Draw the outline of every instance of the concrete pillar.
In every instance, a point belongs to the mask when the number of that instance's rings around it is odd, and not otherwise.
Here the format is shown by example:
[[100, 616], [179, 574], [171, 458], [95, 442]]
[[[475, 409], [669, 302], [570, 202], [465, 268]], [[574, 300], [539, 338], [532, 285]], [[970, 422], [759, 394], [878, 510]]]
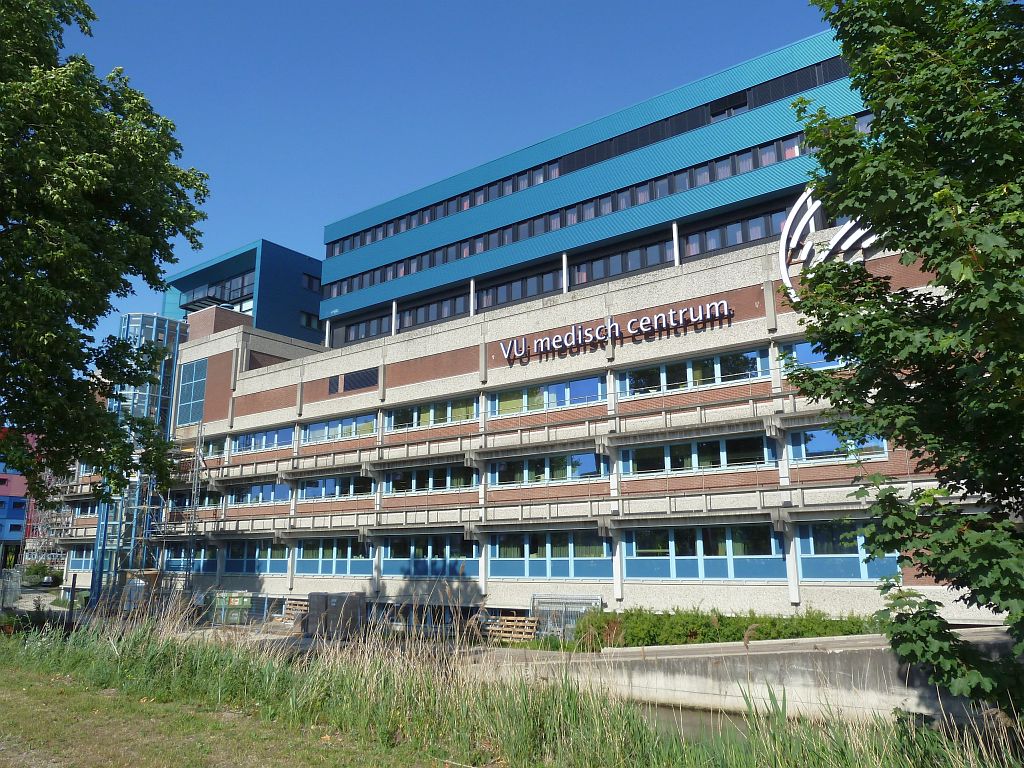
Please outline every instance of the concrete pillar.
[[620, 603], [624, 600], [624, 585], [623, 570], [624, 557], [622, 536], [622, 532], [616, 528], [611, 531], [612, 536], [613, 552], [612, 564], [613, 566], [613, 596], [616, 601]]
[[568, 259], [567, 252], [562, 252], [562, 293], [565, 294], [569, 292], [569, 282]]
[[398, 318], [397, 301], [393, 299], [391, 310], [391, 335], [394, 336], [398, 333]]
[[293, 592], [294, 586], [296, 563], [296, 546], [297, 540], [291, 539], [287, 540], [288, 547], [287, 570], [287, 580], [289, 593]]
[[787, 582], [789, 598], [791, 605], [798, 606], [801, 602], [799, 576], [797, 544], [797, 526], [793, 524], [786, 524], [784, 534], [784, 540], [786, 548], [786, 562]]
[[217, 548], [217, 558], [215, 580], [215, 587], [219, 588], [222, 586], [226, 564], [226, 549], [225, 542], [219, 540]]
[[329, 318], [324, 321], [324, 346], [330, 349], [331, 345], [331, 321]]
[[481, 595], [486, 597], [488, 590], [489, 550], [489, 536], [485, 533], [479, 533], [477, 536], [477, 541], [480, 551], [478, 584]]
[[677, 221], [672, 221], [672, 228], [673, 256], [675, 266], [679, 266], [681, 259], [678, 225]]
[[471, 278], [469, 288], [470, 292], [469, 303], [469, 314], [471, 318], [476, 315], [476, 283], [475, 278]]
[[376, 595], [380, 594], [382, 573], [383, 548], [380, 539], [374, 538], [370, 540], [373, 550], [373, 560], [370, 584], [370, 590], [372, 594]]

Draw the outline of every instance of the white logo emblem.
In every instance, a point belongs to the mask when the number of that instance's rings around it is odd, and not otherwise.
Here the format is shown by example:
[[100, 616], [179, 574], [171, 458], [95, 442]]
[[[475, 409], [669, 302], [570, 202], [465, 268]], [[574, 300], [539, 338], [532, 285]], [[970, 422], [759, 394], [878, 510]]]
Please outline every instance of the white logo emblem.
[[847, 251], [868, 249], [878, 238], [868, 227], [861, 226], [858, 220], [849, 221], [840, 228], [822, 252], [817, 252], [811, 235], [815, 230], [814, 218], [821, 206], [821, 201], [814, 198], [808, 186], [791, 209], [783, 225], [779, 247], [779, 266], [782, 280], [792, 301], [797, 299], [790, 273], [790, 266], [797, 265], [800, 272], [808, 270], [815, 265], [836, 258]]

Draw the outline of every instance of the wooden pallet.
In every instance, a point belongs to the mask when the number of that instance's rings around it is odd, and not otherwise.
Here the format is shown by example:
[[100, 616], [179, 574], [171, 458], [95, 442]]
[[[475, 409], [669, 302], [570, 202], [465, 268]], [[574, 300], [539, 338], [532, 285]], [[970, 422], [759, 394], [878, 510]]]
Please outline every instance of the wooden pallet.
[[538, 627], [538, 619], [534, 617], [508, 615], [499, 617], [487, 627], [488, 638], [492, 640], [522, 641], [535, 639]]
[[307, 599], [291, 598], [286, 598], [281, 617], [274, 617], [273, 621], [284, 623], [294, 623], [301, 620], [308, 612], [309, 608]]

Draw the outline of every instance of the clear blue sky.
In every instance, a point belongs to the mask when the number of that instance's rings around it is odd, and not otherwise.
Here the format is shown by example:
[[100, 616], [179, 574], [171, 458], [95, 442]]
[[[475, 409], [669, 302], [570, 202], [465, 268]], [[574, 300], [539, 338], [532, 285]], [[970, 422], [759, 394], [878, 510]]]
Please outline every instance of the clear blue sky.
[[[98, 17], [91, 39], [68, 34], [67, 52], [85, 52], [101, 75], [119, 65], [159, 111], [176, 122], [185, 162], [211, 175], [202, 253], [178, 244], [176, 271], [262, 237], [322, 259], [323, 226], [347, 215], [648, 98], [826, 28], [817, 11], [802, 0], [725, 0], [721, 2], [596, 0], [488, 2], [478, 0], [302, 2], [180, 0], [161, 2], [92, 1]], [[118, 305], [120, 311], [159, 311], [159, 299], [146, 288]], [[101, 334], [117, 332], [113, 316], [100, 327]]]

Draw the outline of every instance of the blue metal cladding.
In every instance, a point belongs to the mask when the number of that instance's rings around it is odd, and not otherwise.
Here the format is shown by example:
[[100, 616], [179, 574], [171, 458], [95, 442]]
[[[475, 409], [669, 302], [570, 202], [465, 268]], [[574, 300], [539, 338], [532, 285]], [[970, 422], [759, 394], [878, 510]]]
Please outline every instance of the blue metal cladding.
[[327, 242], [494, 181], [502, 177], [554, 159], [563, 155], [801, 68], [838, 55], [841, 49], [829, 30], [757, 57], [590, 123], [343, 219], [325, 227], [324, 237]]
[[595, 243], [621, 238], [655, 228], [665, 228], [674, 220], [682, 222], [704, 216], [708, 211], [724, 211], [778, 195], [782, 191], [799, 189], [804, 185], [815, 162], [812, 156], [803, 156], [591, 220], [362, 290], [321, 302], [321, 317], [355, 312], [361, 309], [483, 276], [522, 266], [561, 252], [590, 247]]
[[[341, 256], [327, 259], [324, 265], [324, 283], [328, 282], [458, 241], [568, 205], [709, 160], [799, 132], [801, 127], [796, 120], [791, 98], [788, 98], [616, 157], [542, 184], [365, 246]], [[826, 105], [835, 114], [852, 114], [863, 108], [859, 96], [850, 90], [849, 79], [844, 79], [804, 92], [805, 97]]]

